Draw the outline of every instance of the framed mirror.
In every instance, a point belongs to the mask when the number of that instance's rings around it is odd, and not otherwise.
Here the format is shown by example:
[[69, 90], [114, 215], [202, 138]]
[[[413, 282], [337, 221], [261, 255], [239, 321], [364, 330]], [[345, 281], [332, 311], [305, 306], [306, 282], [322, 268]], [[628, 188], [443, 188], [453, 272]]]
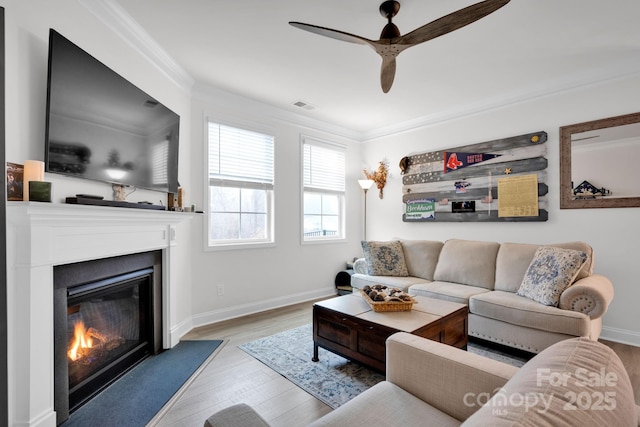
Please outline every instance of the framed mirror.
[[640, 112], [626, 115], [613, 117], [560, 127], [560, 209], [603, 208], [640, 207], [640, 169], [636, 160], [640, 157]]

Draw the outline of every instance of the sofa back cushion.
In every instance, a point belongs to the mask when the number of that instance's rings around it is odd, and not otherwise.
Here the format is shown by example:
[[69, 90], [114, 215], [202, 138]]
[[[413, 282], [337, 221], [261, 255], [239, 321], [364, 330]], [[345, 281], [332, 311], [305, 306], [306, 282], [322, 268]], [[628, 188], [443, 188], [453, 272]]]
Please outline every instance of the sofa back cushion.
[[496, 267], [495, 290], [511, 292], [517, 292], [522, 282], [526, 272], [533, 258], [536, 251], [541, 245], [514, 243], [503, 243], [498, 252], [496, 262]]
[[402, 245], [406, 264], [409, 276], [412, 276], [428, 280], [433, 281], [435, 270], [441, 250], [443, 246], [443, 242], [426, 240], [400, 240]]
[[[633, 390], [629, 377], [620, 359], [612, 349], [603, 344], [583, 337], [561, 341], [544, 350], [528, 362], [485, 404], [462, 424], [466, 426], [569, 426], [637, 426], [637, 416]], [[484, 402], [479, 399], [474, 401], [472, 396], [466, 402]]]
[[[526, 272], [534, 257], [536, 251], [541, 245], [518, 243], [503, 243], [500, 247], [497, 255], [496, 264], [495, 290], [511, 292], [517, 292], [524, 279]], [[590, 245], [583, 242], [569, 242], [565, 243], [551, 244], [547, 246], [584, 251], [588, 256], [587, 260], [579, 271], [575, 280], [590, 276], [593, 271], [593, 250]]]
[[434, 276], [434, 280], [439, 281], [443, 281], [475, 286], [493, 290], [494, 288], [497, 252], [500, 246], [498, 242], [488, 242], [456, 239], [452, 239], [445, 242], [441, 251], [435, 271]]

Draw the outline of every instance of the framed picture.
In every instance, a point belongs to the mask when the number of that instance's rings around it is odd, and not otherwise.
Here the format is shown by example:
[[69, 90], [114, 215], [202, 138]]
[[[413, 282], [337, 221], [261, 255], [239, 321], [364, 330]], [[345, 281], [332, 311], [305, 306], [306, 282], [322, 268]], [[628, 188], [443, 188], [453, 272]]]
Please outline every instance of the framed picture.
[[7, 201], [23, 201], [23, 187], [24, 165], [18, 164], [7, 162], [6, 172], [7, 192]]

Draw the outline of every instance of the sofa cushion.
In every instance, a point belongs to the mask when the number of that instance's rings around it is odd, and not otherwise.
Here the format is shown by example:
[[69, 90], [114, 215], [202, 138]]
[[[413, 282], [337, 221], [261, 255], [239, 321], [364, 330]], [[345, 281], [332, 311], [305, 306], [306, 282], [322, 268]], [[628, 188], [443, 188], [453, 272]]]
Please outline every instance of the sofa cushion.
[[590, 336], [590, 319], [586, 314], [544, 305], [527, 298], [519, 296], [510, 292], [498, 291], [474, 295], [469, 302], [469, 311], [474, 314], [512, 324], [535, 329], [574, 336]]
[[489, 242], [453, 239], [445, 242], [441, 251], [434, 275], [434, 280], [439, 281], [456, 283], [480, 287], [492, 290], [494, 289], [496, 262], [497, 253], [500, 246], [497, 242]]
[[587, 259], [587, 253], [580, 251], [547, 246], [543, 246], [536, 250], [534, 257], [529, 266], [517, 294], [549, 306], [557, 306], [562, 292], [573, 282], [580, 269]]
[[[517, 292], [536, 251], [542, 245], [518, 243], [502, 243], [497, 255], [496, 264], [495, 290]], [[590, 245], [583, 242], [568, 242], [548, 245], [547, 246], [578, 250], [587, 253], [588, 259], [581, 268], [575, 280], [590, 276], [593, 272], [593, 250]]]
[[411, 285], [418, 284], [429, 283], [427, 280], [411, 276], [402, 277], [388, 276], [371, 276], [356, 273], [351, 276], [351, 287], [361, 289], [367, 285], [371, 286], [375, 284], [380, 284], [395, 288], [399, 288], [406, 292]]
[[439, 241], [421, 240], [400, 240], [403, 250], [406, 264], [409, 275], [432, 281], [439, 256], [443, 243]]
[[526, 272], [533, 258], [536, 251], [541, 245], [515, 243], [502, 243], [497, 255], [496, 262], [495, 290], [517, 292], [524, 278]]
[[310, 427], [330, 426], [369, 427], [379, 427], [414, 426], [425, 425], [428, 419], [428, 425], [437, 426], [460, 426], [459, 421], [429, 405], [391, 382], [383, 381], [362, 393], [355, 398], [319, 419], [310, 425]]
[[446, 300], [463, 304], [469, 304], [470, 297], [480, 294], [491, 293], [487, 288], [472, 286], [453, 283], [436, 281], [428, 283], [412, 285], [409, 289], [408, 293], [411, 295], [428, 297]]
[[577, 275], [574, 280], [578, 280], [589, 276], [593, 274], [594, 264], [594, 253], [592, 247], [586, 243], [578, 241], [569, 242], [553, 244], [546, 245], [548, 246], [561, 248], [566, 249], [571, 249], [584, 252], [587, 254], [587, 259], [579, 271]]
[[405, 259], [401, 243], [397, 241], [381, 242], [375, 241], [362, 241], [362, 246], [368, 269], [368, 274], [374, 276], [396, 276], [403, 277], [408, 275]]
[[[614, 351], [605, 345], [586, 338], [575, 338], [559, 342], [544, 350], [526, 364], [485, 404], [465, 422], [463, 426], [606, 426], [635, 426], [637, 422], [636, 408], [633, 390], [627, 373], [621, 361]], [[482, 398], [475, 400], [471, 397], [468, 402], [482, 402]]]

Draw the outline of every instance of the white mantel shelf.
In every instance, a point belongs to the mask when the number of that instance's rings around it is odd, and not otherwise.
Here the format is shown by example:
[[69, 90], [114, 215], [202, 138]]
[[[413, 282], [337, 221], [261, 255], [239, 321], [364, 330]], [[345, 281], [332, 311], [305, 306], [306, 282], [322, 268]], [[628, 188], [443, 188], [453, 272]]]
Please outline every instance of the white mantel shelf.
[[[53, 353], [53, 267], [58, 265], [162, 249], [163, 255], [162, 285], [163, 301], [163, 348], [171, 348], [180, 340], [180, 334], [171, 297], [180, 291], [180, 282], [176, 272], [178, 241], [177, 229], [181, 223], [191, 220], [197, 214], [144, 209], [30, 202], [7, 202], [7, 263], [9, 408], [11, 425], [55, 427]], [[189, 249], [184, 242], [181, 247]]]

